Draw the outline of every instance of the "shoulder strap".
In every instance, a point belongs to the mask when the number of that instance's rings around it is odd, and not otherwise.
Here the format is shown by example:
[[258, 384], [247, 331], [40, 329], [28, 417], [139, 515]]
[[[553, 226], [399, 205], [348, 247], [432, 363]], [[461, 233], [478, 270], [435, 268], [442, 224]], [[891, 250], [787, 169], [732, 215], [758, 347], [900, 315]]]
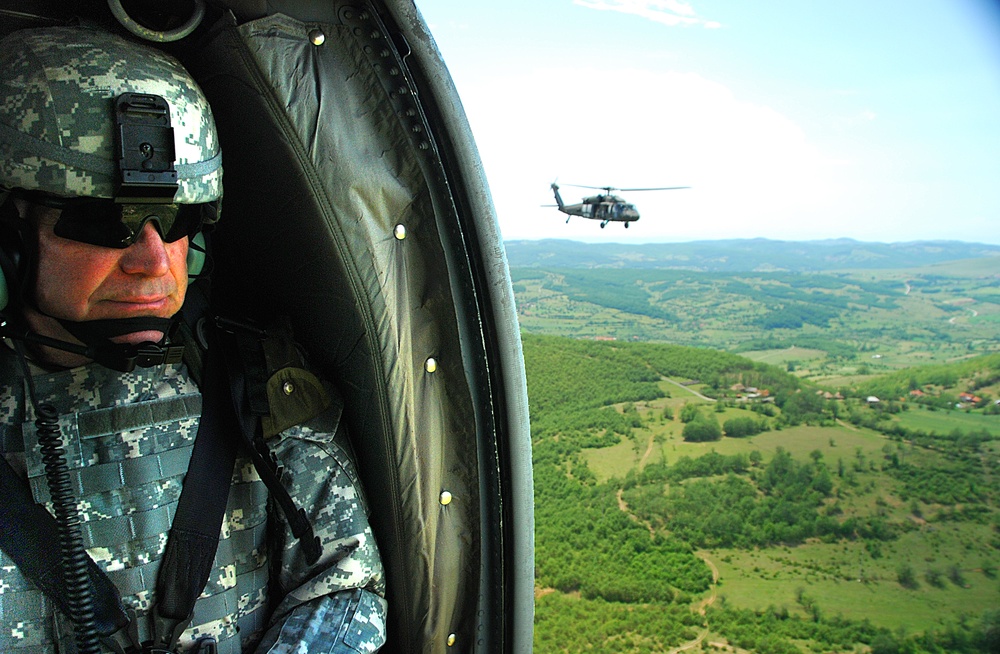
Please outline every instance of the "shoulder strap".
[[212, 570], [228, 499], [239, 444], [232, 415], [223, 409], [228, 390], [219, 355], [210, 354], [205, 357], [202, 384], [203, 409], [191, 458], [157, 578], [157, 602], [152, 608], [154, 641], [153, 646], [171, 650], [191, 620], [196, 600], [204, 589]]

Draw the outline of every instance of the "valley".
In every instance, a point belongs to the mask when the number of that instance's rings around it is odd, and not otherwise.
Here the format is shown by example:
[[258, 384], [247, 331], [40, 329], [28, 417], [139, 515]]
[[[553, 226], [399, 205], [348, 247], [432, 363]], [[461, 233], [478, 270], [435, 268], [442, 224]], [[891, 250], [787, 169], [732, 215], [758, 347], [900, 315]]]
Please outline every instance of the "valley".
[[[1000, 259], [934, 266], [941, 280], [922, 269], [768, 276], [664, 271], [514, 270], [531, 405], [536, 503], [536, 652], [789, 652], [992, 651], [1000, 624], [1000, 518], [997, 470], [1000, 454], [1000, 346], [996, 284]], [[803, 323], [765, 329], [762, 321], [791, 307]]]

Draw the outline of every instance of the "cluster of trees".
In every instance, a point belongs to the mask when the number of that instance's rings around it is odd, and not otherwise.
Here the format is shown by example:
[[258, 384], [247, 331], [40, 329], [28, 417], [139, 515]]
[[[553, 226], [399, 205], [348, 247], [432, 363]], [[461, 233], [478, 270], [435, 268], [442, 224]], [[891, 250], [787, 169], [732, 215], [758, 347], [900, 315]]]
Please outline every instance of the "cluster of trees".
[[723, 424], [723, 429], [726, 436], [736, 438], [752, 436], [762, 432], [770, 430], [770, 425], [766, 419], [757, 419], [748, 416], [746, 417], [737, 417], [726, 420]]
[[806, 323], [821, 327], [828, 327], [831, 320], [838, 316], [839, 312], [826, 307], [803, 304], [787, 304], [776, 307], [758, 320], [757, 324], [765, 330], [778, 329], [800, 329]]
[[824, 618], [819, 611], [812, 611], [808, 620], [793, 616], [786, 607], [771, 607], [761, 610], [739, 609], [722, 602], [710, 610], [709, 617], [714, 630], [724, 635], [732, 645], [759, 654], [800, 654], [802, 650], [789, 641], [796, 640], [806, 640], [815, 642], [825, 651], [853, 651], [855, 644], [871, 644], [881, 633], [888, 633], [888, 630], [877, 628], [867, 621], [851, 621], [834, 618]]
[[749, 455], [741, 453], [730, 455], [724, 455], [713, 451], [696, 458], [682, 456], [672, 465], [662, 462], [650, 463], [639, 472], [632, 470], [626, 476], [623, 487], [627, 489], [640, 485], [662, 484], [668, 482], [679, 482], [690, 478], [719, 476], [730, 473], [742, 474], [754, 467], [759, 466], [762, 460], [761, 452], [754, 450]]
[[621, 602], [690, 602], [691, 594], [705, 591], [711, 583], [711, 573], [702, 560], [695, 556], [690, 545], [675, 538], [651, 534], [648, 528], [625, 515], [617, 504], [614, 487], [595, 483], [582, 457], [576, 456], [568, 459], [555, 451], [557, 444], [552, 438], [534, 444], [534, 481], [536, 497], [536, 578], [539, 585], [569, 593], [578, 592], [585, 598]]
[[610, 347], [605, 343], [541, 336], [523, 335], [523, 344], [529, 395], [532, 432], [536, 439], [558, 434], [571, 448], [578, 445], [594, 447], [618, 442], [616, 434], [628, 434], [630, 429], [638, 426], [636, 415], [623, 415], [609, 408], [613, 404], [627, 401], [650, 400], [664, 396], [658, 385], [660, 375], [627, 349]]
[[684, 405], [680, 413], [680, 419], [685, 425], [682, 431], [682, 436], [685, 441], [692, 442], [707, 442], [720, 440], [723, 434], [729, 437], [738, 438], [752, 436], [762, 432], [770, 430], [770, 424], [766, 418], [756, 418], [749, 416], [736, 417], [726, 420], [722, 426], [714, 415], [704, 413], [698, 405], [688, 403]]
[[963, 618], [958, 624], [930, 629], [919, 635], [908, 635], [872, 625], [868, 620], [849, 620], [837, 617], [827, 618], [815, 611], [806, 619], [792, 616], [786, 607], [772, 607], [758, 611], [734, 608], [721, 601], [708, 612], [712, 630], [725, 636], [731, 644], [758, 654], [798, 654], [802, 651], [790, 641], [812, 641], [824, 651], [853, 651], [858, 644], [867, 645], [872, 654], [937, 654], [943, 652], [955, 654], [990, 654], [1000, 651], [1000, 610], [990, 608], [978, 618]]
[[593, 654], [654, 654], [667, 651], [676, 646], [695, 638], [701, 619], [686, 606], [654, 604], [628, 604], [569, 597], [556, 592], [539, 597], [535, 603], [534, 651], [539, 652], [587, 652]]
[[[686, 461], [677, 472], [672, 467], [653, 466], [627, 483], [623, 497], [633, 512], [642, 518], [669, 530], [683, 540], [701, 547], [749, 547], [799, 543], [814, 536], [827, 539], [862, 538], [889, 540], [896, 537], [896, 528], [879, 516], [859, 517], [855, 516], [842, 520], [822, 509], [824, 499], [832, 494], [834, 487], [833, 477], [822, 461], [799, 463], [788, 452], [779, 448], [772, 460], [748, 477], [740, 474], [740, 468], [750, 460], [710, 454], [705, 462]], [[695, 471], [727, 475], [721, 479], [694, 479], [665, 489], [662, 480], [676, 480]]]
[[705, 442], [721, 440], [722, 435], [722, 429], [715, 415], [702, 413], [698, 405], [689, 403], [684, 405], [680, 413], [680, 420], [685, 423], [682, 433], [683, 440], [690, 442]]
[[889, 474], [903, 483], [904, 489], [902, 496], [907, 499], [914, 498], [928, 504], [940, 504], [950, 506], [958, 504], [982, 504], [991, 500], [991, 486], [987, 480], [982, 479], [982, 471], [980, 467], [970, 463], [957, 462], [950, 466], [932, 465], [915, 466], [907, 462], [901, 462], [886, 469]]
[[571, 300], [590, 303], [637, 315], [642, 315], [669, 322], [677, 322], [677, 316], [663, 307], [651, 303], [651, 296], [644, 286], [637, 283], [635, 271], [615, 271], [603, 269], [597, 271], [583, 270], [567, 270], [559, 271], [559, 281], [549, 280], [545, 285], [566, 294]]
[[782, 410], [778, 420], [779, 424], [791, 426], [800, 424], [819, 425], [831, 425], [841, 412], [840, 404], [834, 400], [827, 400], [813, 391], [780, 389], [775, 395], [774, 403]]

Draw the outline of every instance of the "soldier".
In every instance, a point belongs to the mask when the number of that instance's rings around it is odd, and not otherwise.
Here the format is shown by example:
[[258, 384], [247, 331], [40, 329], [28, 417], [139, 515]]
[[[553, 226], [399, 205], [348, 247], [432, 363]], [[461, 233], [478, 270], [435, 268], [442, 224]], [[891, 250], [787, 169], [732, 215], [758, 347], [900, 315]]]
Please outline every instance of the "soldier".
[[[0, 346], [0, 624], [0, 652], [370, 652], [384, 644], [385, 606], [383, 573], [335, 392], [296, 365], [266, 371], [271, 415], [251, 421], [232, 398], [254, 397], [249, 380], [229, 397], [234, 359], [252, 360], [239, 343], [262, 343], [271, 361], [274, 343], [249, 326], [231, 328], [238, 336], [208, 348], [202, 373], [180, 360], [178, 316], [205, 256], [201, 232], [217, 220], [222, 190], [221, 156], [210, 108], [194, 81], [177, 61], [157, 50], [93, 28], [24, 29], [0, 41], [0, 309], [5, 347]], [[309, 387], [310, 411], [276, 409], [275, 402]], [[184, 361], [198, 361], [203, 351], [188, 339]], [[249, 377], [261, 372], [240, 361]], [[57, 519], [38, 506], [47, 503]]]

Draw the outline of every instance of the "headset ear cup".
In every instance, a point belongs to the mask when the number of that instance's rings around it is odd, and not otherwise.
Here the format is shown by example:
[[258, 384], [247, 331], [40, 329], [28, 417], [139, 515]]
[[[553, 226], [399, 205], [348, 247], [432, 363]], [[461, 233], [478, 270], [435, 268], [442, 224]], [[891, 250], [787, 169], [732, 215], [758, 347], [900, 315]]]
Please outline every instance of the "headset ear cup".
[[9, 302], [9, 294], [8, 285], [6, 281], [6, 274], [0, 271], [0, 312], [5, 310]]
[[207, 249], [205, 237], [203, 232], [198, 232], [195, 236], [190, 239], [189, 244], [187, 258], [187, 264], [189, 281], [193, 281], [199, 275], [203, 272], [207, 256]]

